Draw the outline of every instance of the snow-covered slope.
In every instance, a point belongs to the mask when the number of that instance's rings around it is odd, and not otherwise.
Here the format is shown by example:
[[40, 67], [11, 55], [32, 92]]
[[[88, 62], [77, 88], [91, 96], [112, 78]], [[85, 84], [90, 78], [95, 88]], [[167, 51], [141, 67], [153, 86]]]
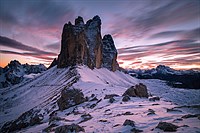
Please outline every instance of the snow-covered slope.
[[[17, 118], [21, 115], [27, 116], [22, 114], [27, 111], [31, 113], [36, 112], [41, 118], [41, 122], [25, 128], [22, 128], [20, 132], [54, 132], [57, 127], [64, 125], [78, 124], [80, 126], [84, 128], [85, 132], [109, 132], [127, 132], [125, 133], [131, 132], [132, 126], [123, 126], [124, 120], [129, 119], [135, 122], [134, 128], [142, 130], [145, 132], [161, 132], [161, 130], [155, 128], [160, 121], [165, 121], [180, 126], [177, 132], [194, 132], [200, 130], [200, 120], [196, 117], [186, 119], [180, 118], [189, 113], [199, 113], [200, 94], [200, 90], [190, 90], [191, 94], [178, 89], [175, 91], [171, 88], [165, 89], [165, 86], [157, 80], [156, 82], [151, 82], [147, 80], [139, 80], [119, 71], [112, 72], [104, 68], [92, 70], [85, 66], [67, 68], [59, 69], [53, 67], [31, 81], [21, 83], [10, 88], [2, 89], [0, 91], [1, 95], [0, 106], [1, 107], [0, 114], [0, 123], [2, 127], [5, 122], [16, 119], [20, 120], [24, 117]], [[58, 108], [57, 101], [60, 97], [61, 92], [66, 86], [73, 88], [80, 89], [88, 100], [80, 104], [61, 111]], [[122, 101], [123, 97], [122, 94], [130, 87], [139, 83], [140, 81], [147, 85], [148, 92], [157, 96], [161, 96], [161, 100], [151, 101], [147, 98], [131, 97], [130, 101], [124, 102]], [[187, 109], [190, 105], [194, 105], [199, 109], [188, 112], [180, 106], [187, 105], [183, 107]], [[114, 94], [119, 95], [113, 97], [114, 101], [110, 103], [110, 99], [104, 99], [105, 96], [110, 94]], [[197, 100], [193, 103], [194, 100], [188, 98], [184, 98], [184, 93], [188, 97], [192, 97]], [[183, 101], [178, 103], [177, 101], [180, 97]], [[155, 110], [155, 115], [151, 112]], [[163, 94], [165, 91], [169, 94]], [[178, 98], [170, 98], [174, 96]], [[170, 111], [166, 109], [172, 109]], [[188, 127], [182, 125], [188, 125]]]

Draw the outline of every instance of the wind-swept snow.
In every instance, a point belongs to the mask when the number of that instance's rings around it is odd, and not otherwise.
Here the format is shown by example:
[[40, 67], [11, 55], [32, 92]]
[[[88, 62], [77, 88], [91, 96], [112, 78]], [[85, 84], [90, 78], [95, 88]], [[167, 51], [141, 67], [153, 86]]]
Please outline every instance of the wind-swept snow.
[[[77, 124], [83, 127], [87, 133], [93, 132], [106, 133], [124, 132], [129, 133], [134, 128], [142, 130], [145, 132], [162, 132], [162, 130], [155, 128], [160, 121], [169, 122], [181, 127], [177, 129], [177, 132], [196, 132], [200, 131], [200, 121], [197, 117], [191, 118], [181, 118], [188, 113], [198, 114], [199, 108], [200, 90], [186, 90], [171, 88], [167, 86], [159, 80], [139, 80], [119, 71], [112, 72], [104, 68], [92, 70], [85, 66], [79, 66], [75, 68], [58, 69], [54, 67], [38, 76], [34, 80], [8, 88], [5, 90], [1, 89], [0, 91], [2, 95], [0, 106], [1, 106], [0, 115], [0, 120], [1, 124], [9, 120], [16, 119], [20, 114], [33, 108], [40, 108], [43, 113], [44, 117], [41, 124], [26, 128], [19, 132], [38, 132], [45, 131], [44, 129], [53, 124], [57, 126], [49, 128], [49, 132], [54, 132], [56, 127], [68, 124], [69, 125], [73, 123]], [[56, 101], [60, 96], [61, 90], [65, 88], [71, 81], [72, 83], [72, 88], [80, 89], [83, 92], [84, 96], [88, 98], [88, 101], [61, 111], [59, 111]], [[151, 101], [147, 98], [131, 97], [129, 101], [123, 102], [123, 93], [131, 86], [133, 86], [141, 82], [145, 84], [149, 92], [155, 96], [159, 96], [161, 100]], [[135, 127], [127, 126], [122, 125], [127, 118], [135, 122]], [[197, 105], [198, 109], [189, 112], [185, 108], [190, 105]], [[104, 99], [105, 96], [110, 94], [115, 94], [119, 96], [113, 96], [114, 100], [112, 104], [109, 99]], [[56, 118], [50, 120], [50, 114], [54, 114]], [[77, 82], [72, 82], [72, 80], [78, 77], [79, 79]], [[184, 109], [180, 106], [186, 105]]]

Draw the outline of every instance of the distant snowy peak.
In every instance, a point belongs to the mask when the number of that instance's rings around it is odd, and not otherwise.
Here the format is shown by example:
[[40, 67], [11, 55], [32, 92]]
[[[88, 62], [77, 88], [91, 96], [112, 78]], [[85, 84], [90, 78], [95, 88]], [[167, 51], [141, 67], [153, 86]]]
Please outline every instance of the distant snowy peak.
[[35, 77], [35, 76], [44, 71], [47, 69], [43, 64], [35, 65], [30, 65], [26, 63], [27, 64], [22, 64], [18, 61], [16, 60], [12, 60], [7, 66], [3, 68], [0, 68], [0, 88], [3, 88], [17, 84], [23, 81], [24, 79], [31, 78]]
[[[167, 66], [161, 65], [160, 65], [155, 68], [147, 70], [129, 70], [128, 73], [132, 76], [136, 77], [140, 79], [158, 79], [165, 80], [170, 82], [169, 84], [174, 87], [179, 88], [187, 88], [196, 89], [200, 89], [200, 82], [199, 84], [200, 78], [200, 71], [188, 70], [176, 70], [171, 68]], [[178, 83], [180, 84], [177, 84]]]
[[159, 74], [167, 74], [180, 75], [189, 74], [200, 73], [200, 71], [188, 70], [177, 70], [173, 69], [168, 66], [163, 65], [159, 65], [155, 68], [149, 69], [140, 70], [142, 69], [133, 70], [135, 69], [128, 70], [129, 73], [133, 72], [131, 73], [141, 74], [145, 74], [146, 76], [146, 74], [150, 75]]

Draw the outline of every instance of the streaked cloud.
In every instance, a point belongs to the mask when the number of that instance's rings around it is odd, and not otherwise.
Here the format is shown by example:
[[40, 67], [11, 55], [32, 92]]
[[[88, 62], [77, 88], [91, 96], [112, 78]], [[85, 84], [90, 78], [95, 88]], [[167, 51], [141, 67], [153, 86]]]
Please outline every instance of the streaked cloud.
[[[200, 67], [200, 43], [195, 41], [196, 40], [174, 40], [176, 41], [172, 41], [158, 44], [146, 45], [142, 46], [132, 47], [123, 48], [118, 50], [119, 52], [118, 60], [121, 62], [130, 62], [128, 67], [132, 67], [135, 68], [138, 66], [145, 66], [154, 67], [160, 64], [169, 65], [179, 64], [180, 65], [199, 64]], [[133, 49], [138, 49], [136, 50]]]
[[48, 62], [60, 52], [60, 46], [61, 34], [63, 25], [69, 21], [73, 23], [75, 18], [80, 15], [86, 21], [96, 15], [100, 16], [102, 20], [102, 34], [111, 34], [118, 49], [119, 55], [118, 59], [121, 66], [126, 67], [139, 67], [144, 68], [148, 66], [151, 67], [163, 63], [170, 66], [178, 63], [187, 66], [190, 64], [194, 63], [198, 64], [199, 55], [200, 31], [200, 0], [181, 0], [181, 2], [176, 0], [128, 0], [124, 1], [118, 0], [112, 0], [106, 1], [98, 0], [92, 1], [88, 0], [84, 1], [76, 0], [41, 0], [0, 0], [0, 46], [4, 48], [0, 52], [4, 57], [9, 56], [15, 59], [14, 55], [18, 55], [24, 58], [28, 56], [31, 58], [28, 62], [39, 62], [40, 60]]

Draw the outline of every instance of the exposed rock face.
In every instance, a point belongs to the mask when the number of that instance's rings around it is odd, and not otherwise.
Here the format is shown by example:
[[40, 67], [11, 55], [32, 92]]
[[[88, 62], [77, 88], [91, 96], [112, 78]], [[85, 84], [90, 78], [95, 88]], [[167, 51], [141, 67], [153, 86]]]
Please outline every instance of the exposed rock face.
[[90, 59], [91, 61], [89, 65], [89, 67], [93, 67], [100, 68], [102, 64], [102, 46], [103, 42], [102, 44], [101, 29], [101, 20], [99, 16], [94, 16], [92, 20], [88, 20], [86, 24], [86, 35], [87, 41], [89, 48]]
[[[66, 23], [63, 28], [61, 44], [61, 49], [60, 53], [58, 57], [57, 67], [60, 68], [71, 66], [79, 64], [84, 64], [91, 68], [95, 68], [94, 67], [98, 68], [102, 67], [102, 66], [114, 71], [118, 68], [118, 64], [116, 60], [117, 56], [117, 51], [114, 45], [114, 42], [111, 36], [112, 35], [106, 35], [102, 41], [101, 30], [101, 20], [99, 16], [95, 16], [84, 24], [83, 18], [79, 16], [75, 21], [75, 25], [72, 25], [71, 22]], [[106, 57], [103, 61], [103, 56]]]
[[49, 69], [57, 65], [58, 63], [58, 61], [55, 57], [53, 61], [47, 69]]
[[107, 34], [109, 35], [105, 35], [103, 38], [103, 67], [105, 67], [109, 69], [110, 70], [115, 71], [120, 68], [119, 67], [117, 60], [117, 50], [114, 44], [114, 42], [111, 35]]

